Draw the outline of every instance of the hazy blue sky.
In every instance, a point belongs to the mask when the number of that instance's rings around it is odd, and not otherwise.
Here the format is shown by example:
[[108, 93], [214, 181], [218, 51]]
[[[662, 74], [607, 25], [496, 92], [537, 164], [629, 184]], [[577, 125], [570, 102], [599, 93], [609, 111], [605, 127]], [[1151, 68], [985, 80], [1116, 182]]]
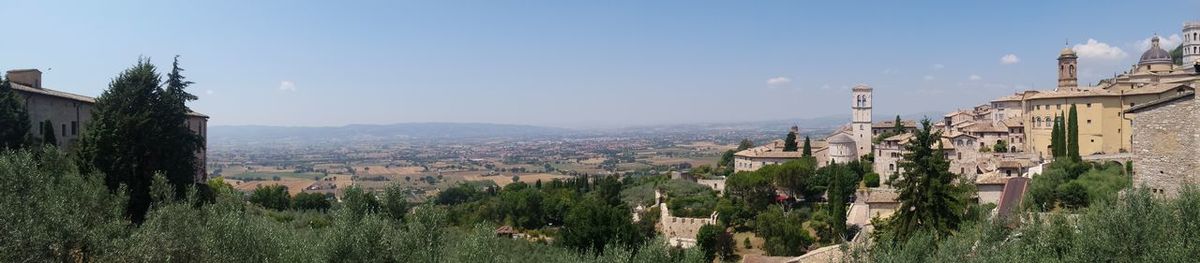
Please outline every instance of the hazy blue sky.
[[588, 127], [816, 117], [848, 112], [848, 87], [861, 82], [875, 87], [876, 114], [902, 114], [968, 107], [1021, 89], [1054, 87], [1056, 56], [1068, 38], [1081, 54], [1081, 83], [1090, 83], [1133, 65], [1150, 36], [1179, 34], [1183, 21], [1200, 20], [1200, 1], [1025, 1], [953, 1], [934, 3], [899, 1], [865, 4], [842, 1], [382, 1], [211, 1], [15, 1], [3, 1], [5, 41], [0, 41], [0, 68], [40, 68], [47, 87], [92, 96], [100, 94], [112, 77], [144, 55], [165, 68], [178, 53], [200, 99], [190, 106], [212, 116], [212, 125], [329, 125], [434, 121], [511, 123], [575, 127]]

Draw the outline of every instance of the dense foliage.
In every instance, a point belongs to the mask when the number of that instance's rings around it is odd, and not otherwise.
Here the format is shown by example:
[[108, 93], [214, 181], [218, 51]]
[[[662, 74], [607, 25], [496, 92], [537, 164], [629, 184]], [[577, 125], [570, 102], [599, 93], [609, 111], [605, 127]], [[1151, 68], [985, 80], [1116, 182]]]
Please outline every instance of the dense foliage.
[[27, 145], [32, 141], [30, 133], [31, 125], [28, 114], [19, 95], [13, 90], [9, 81], [5, 79], [0, 81], [0, 150], [7, 149], [17, 149], [22, 148]]
[[[267, 210], [246, 205], [244, 197], [227, 185], [214, 180], [215, 201], [208, 203], [198, 199], [196, 190], [189, 190], [183, 194], [186, 198], [175, 200], [172, 186], [162, 177], [152, 184], [153, 200], [144, 222], [137, 226], [124, 216], [124, 204], [128, 199], [124, 191], [108, 191], [100, 174], [81, 174], [68, 157], [49, 148], [38, 152], [9, 152], [0, 154], [0, 210], [0, 250], [0, 262], [80, 261], [85, 262], [476, 262], [702, 262], [703, 257], [698, 250], [674, 250], [662, 245], [666, 241], [657, 240], [632, 247], [608, 242], [603, 253], [578, 253], [574, 249], [496, 237], [492, 233], [493, 225], [477, 224], [461, 227], [449, 226], [447, 210], [439, 206], [425, 205], [412, 209], [412, 214], [402, 222], [370, 209], [349, 209], [347, 202], [336, 206], [327, 213]], [[628, 213], [609, 209], [614, 216], [618, 213], [628, 220]]]
[[1057, 209], [1076, 209], [1086, 207], [1095, 202], [1110, 201], [1116, 198], [1119, 191], [1132, 186], [1132, 179], [1123, 169], [1123, 165], [1116, 162], [1101, 164], [1074, 161], [1069, 158], [1063, 158], [1046, 165], [1042, 173], [1032, 178], [1025, 200], [1026, 206], [1035, 211], [1049, 211]]
[[783, 151], [788, 152], [794, 152], [800, 150], [798, 149], [797, 140], [797, 136], [796, 132], [792, 131], [790, 132], [789, 132], [785, 138]]
[[111, 81], [108, 89], [97, 98], [93, 110], [92, 120], [84, 134], [78, 148], [80, 167], [90, 171], [94, 170], [106, 175], [105, 182], [110, 190], [124, 188], [129, 196], [127, 214], [136, 222], [141, 222], [150, 206], [149, 189], [151, 178], [160, 172], [175, 188], [175, 193], [181, 193], [194, 183], [197, 165], [195, 153], [204, 146], [201, 139], [186, 126], [186, 119], [189, 111], [185, 103], [196, 98], [184, 90], [190, 83], [179, 74], [181, 70], [176, 62], [166, 82], [162, 81], [154, 66], [147, 60], [140, 60], [131, 68], [127, 69]]
[[1122, 198], [1097, 203], [1078, 214], [1026, 214], [1018, 227], [1011, 228], [1006, 224], [991, 223], [986, 221], [968, 224], [951, 236], [940, 238], [928, 231], [917, 232], [910, 239], [894, 242], [879, 242], [869, 249], [859, 249], [850, 260], [857, 262], [1156, 262], [1193, 262], [1200, 257], [1200, 192], [1189, 186], [1175, 199], [1156, 198], [1146, 189], [1132, 189]]
[[963, 215], [967, 208], [965, 191], [955, 184], [957, 174], [949, 172], [949, 161], [947, 160], [940, 144], [941, 132], [935, 131], [929, 120], [920, 121], [922, 128], [915, 132], [910, 143], [905, 146], [907, 151], [899, 165], [903, 172], [894, 185], [898, 190], [899, 207], [886, 226], [886, 231], [902, 240], [920, 232], [928, 232], [940, 237], [947, 235], [963, 221]]

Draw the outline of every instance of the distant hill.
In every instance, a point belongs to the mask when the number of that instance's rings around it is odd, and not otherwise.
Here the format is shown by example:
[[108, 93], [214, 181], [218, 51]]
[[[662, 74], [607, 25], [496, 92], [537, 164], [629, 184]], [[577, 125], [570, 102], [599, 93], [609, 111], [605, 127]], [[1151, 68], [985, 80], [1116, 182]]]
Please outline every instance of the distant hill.
[[358, 124], [335, 127], [292, 127], [251, 125], [247, 126], [211, 126], [208, 132], [209, 140], [218, 143], [254, 142], [289, 141], [357, 141], [411, 139], [487, 138], [520, 137], [558, 136], [573, 134], [573, 130], [558, 128], [524, 125], [473, 123], [401, 123], [399, 124], [375, 125]]
[[[809, 118], [796, 118], [776, 120], [738, 122], [723, 122], [688, 124], [640, 126], [625, 128], [625, 130], [644, 130], [648, 131], [659, 130], [748, 130], [771, 131], [785, 131], [793, 126], [798, 126], [801, 130], [812, 131], [831, 131], [850, 122], [852, 117], [848, 114]], [[905, 120], [919, 120], [927, 116], [934, 122], [939, 121], [944, 113], [930, 112], [906, 114], [900, 116]], [[873, 122], [894, 120], [896, 115], [873, 115]]]

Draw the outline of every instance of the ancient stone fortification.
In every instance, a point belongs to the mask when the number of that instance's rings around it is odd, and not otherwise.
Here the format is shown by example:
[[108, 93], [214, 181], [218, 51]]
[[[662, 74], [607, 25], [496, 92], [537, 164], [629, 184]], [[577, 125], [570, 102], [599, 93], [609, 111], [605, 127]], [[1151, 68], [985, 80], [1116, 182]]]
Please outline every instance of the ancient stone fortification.
[[1200, 107], [1191, 93], [1187, 95], [1165, 100], [1141, 109], [1131, 109], [1130, 114], [1135, 114], [1133, 124], [1133, 146], [1135, 174], [1133, 180], [1135, 186], [1145, 185], [1153, 192], [1173, 197], [1184, 184], [1198, 184], [1196, 171], [1198, 164], [1197, 136], [1200, 136], [1200, 127], [1197, 123], [1197, 111]]

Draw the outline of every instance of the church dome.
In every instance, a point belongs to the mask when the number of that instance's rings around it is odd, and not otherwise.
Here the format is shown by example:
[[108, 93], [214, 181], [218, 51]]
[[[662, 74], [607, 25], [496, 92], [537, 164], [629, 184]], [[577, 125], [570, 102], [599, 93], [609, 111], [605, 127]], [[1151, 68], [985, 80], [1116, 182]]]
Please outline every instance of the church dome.
[[828, 139], [829, 143], [836, 144], [855, 143], [853, 139], [848, 136], [844, 134], [838, 134]]
[[1152, 46], [1149, 49], [1143, 53], [1138, 63], [1139, 65], [1148, 64], [1157, 64], [1164, 63], [1168, 64], [1173, 63], [1171, 56], [1169, 52], [1160, 47], [1159, 42], [1159, 38], [1156, 36], [1151, 39]]
[[1074, 56], [1077, 54], [1069, 47], [1064, 47], [1060, 53], [1060, 56]]

